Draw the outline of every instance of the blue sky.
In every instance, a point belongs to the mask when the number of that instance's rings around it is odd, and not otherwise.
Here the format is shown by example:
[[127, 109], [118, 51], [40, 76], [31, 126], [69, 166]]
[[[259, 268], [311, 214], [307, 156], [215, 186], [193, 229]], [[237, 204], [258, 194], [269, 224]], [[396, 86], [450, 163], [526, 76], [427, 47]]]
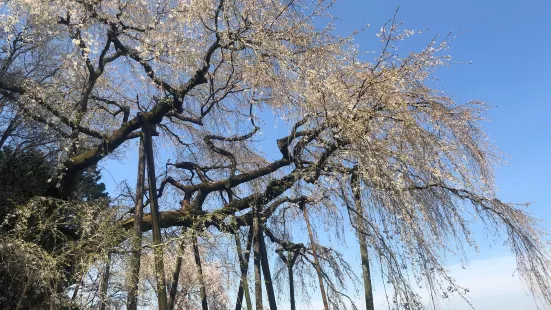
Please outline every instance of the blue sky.
[[[465, 32], [451, 43], [449, 52], [456, 62], [470, 62], [470, 64], [459, 64], [440, 70], [437, 74], [439, 81], [435, 86], [453, 96], [458, 101], [481, 100], [494, 107], [486, 115], [490, 121], [483, 124], [491, 140], [502, 152], [507, 164], [497, 167], [498, 197], [507, 202], [532, 202], [531, 211], [535, 216], [544, 220], [542, 226], [551, 229], [551, 161], [551, 34], [551, 1], [499, 1], [495, 0], [463, 1], [384, 1], [348, 0], [338, 2], [332, 9], [332, 13], [341, 19], [336, 25], [336, 33], [346, 35], [368, 23], [372, 26], [358, 35], [356, 42], [362, 50], [378, 50], [382, 47], [375, 35], [379, 29], [394, 13], [399, 5], [397, 20], [403, 22], [405, 29], [427, 29], [423, 35], [410, 39], [416, 43], [426, 43], [437, 34]], [[491, 247], [483, 240], [480, 253], [470, 255], [471, 263], [469, 270], [460, 272], [453, 261], [449, 262], [453, 274], [457, 276], [459, 282], [471, 288], [472, 303], [480, 309], [536, 309], [534, 304], [516, 278], [512, 276], [514, 272], [514, 261], [507, 249], [498, 244]], [[104, 164], [104, 179], [110, 191], [114, 192], [115, 182], [128, 177], [131, 185], [135, 183], [133, 172], [129, 175], [117, 164], [111, 162]], [[359, 257], [351, 234], [347, 254], [352, 260]], [[467, 309], [466, 304], [454, 301], [443, 305], [445, 309]], [[128, 154], [129, 161], [125, 165], [131, 171], [135, 170], [135, 155]], [[266, 143], [272, 143], [278, 129], [273, 132], [265, 132]], [[386, 309], [381, 297], [382, 291], [376, 290], [376, 304]], [[315, 299], [310, 308], [317, 309]], [[272, 147], [266, 145], [266, 152]]]

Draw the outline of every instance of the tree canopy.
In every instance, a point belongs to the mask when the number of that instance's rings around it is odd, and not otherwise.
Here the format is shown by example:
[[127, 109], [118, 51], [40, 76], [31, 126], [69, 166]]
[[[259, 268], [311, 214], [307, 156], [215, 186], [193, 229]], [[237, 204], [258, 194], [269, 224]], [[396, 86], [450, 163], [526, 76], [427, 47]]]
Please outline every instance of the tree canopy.
[[[180, 267], [162, 261], [194, 257], [190, 267], [196, 270], [202, 309], [223, 307], [221, 300], [229, 300], [225, 308], [276, 306], [281, 298], [295, 303], [295, 286], [301, 296], [320, 290], [325, 308], [342, 309], [350, 302], [349, 282], [359, 282], [351, 265], [336, 249], [317, 240], [322, 233], [337, 239], [347, 230], [355, 232], [362, 252], [361, 262], [366, 301], [371, 293], [371, 269], [380, 270], [391, 309], [416, 309], [424, 307], [417, 285], [428, 285], [432, 303], [450, 294], [469, 295], [449, 275], [443, 260], [447, 254], [464, 256], [463, 245], [474, 246], [470, 228], [473, 217], [482, 221], [494, 233], [505, 237], [517, 260], [519, 273], [531, 289], [551, 303], [551, 267], [542, 228], [523, 206], [501, 202], [496, 196], [493, 169], [500, 159], [480, 126], [487, 105], [480, 101], [458, 102], [430, 85], [436, 69], [450, 63], [446, 52], [450, 37], [432, 39], [423, 49], [402, 55], [396, 50], [401, 41], [415, 34], [392, 19], [380, 30], [380, 53], [370, 59], [354, 42], [354, 38], [334, 35], [329, 13], [332, 1], [212, 0], [7, 0], [0, 2], [0, 119], [3, 132], [1, 143], [38, 148], [54, 162], [51, 178], [32, 178], [43, 190], [6, 219], [2, 239], [48, 258], [49, 270], [40, 285], [55, 283], [44, 302], [59, 307], [124, 305], [133, 310], [148, 293], [139, 288], [147, 278], [142, 262], [148, 261], [160, 310], [185, 304], [184, 284], [179, 284]], [[139, 152], [136, 187], [124, 185], [109, 208], [97, 206], [105, 188], [98, 186], [97, 166], [112, 158], [123, 160], [125, 152]], [[212, 296], [214, 290], [203, 281], [215, 265], [232, 281], [237, 301]], [[275, 141], [261, 141], [271, 116], [288, 131]], [[28, 290], [23, 281], [18, 296], [44, 291], [41, 287]], [[264, 153], [261, 146], [270, 144], [278, 152]], [[117, 269], [126, 281], [115, 282]], [[63, 264], [54, 261], [63, 253]]]

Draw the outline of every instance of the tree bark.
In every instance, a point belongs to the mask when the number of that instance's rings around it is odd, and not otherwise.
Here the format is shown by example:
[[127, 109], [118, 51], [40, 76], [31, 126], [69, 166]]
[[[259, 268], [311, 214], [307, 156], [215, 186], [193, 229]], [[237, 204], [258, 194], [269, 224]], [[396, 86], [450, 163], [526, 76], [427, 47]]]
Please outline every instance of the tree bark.
[[141, 136], [139, 145], [138, 168], [134, 217], [134, 230], [135, 234], [132, 245], [132, 254], [130, 263], [129, 282], [130, 285], [127, 298], [128, 310], [137, 310], [140, 265], [141, 255], [142, 233], [143, 207], [144, 186], [145, 180], [145, 167], [146, 163], [145, 158], [143, 135]]
[[107, 261], [105, 265], [105, 268], [101, 278], [100, 285], [100, 295], [99, 293], [101, 305], [100, 306], [100, 310], [105, 310], [107, 307], [107, 295], [109, 279], [110, 275], [111, 255], [110, 252], [107, 257]]
[[356, 231], [359, 242], [361, 259], [363, 280], [364, 284], [364, 293], [366, 305], [366, 310], [374, 310], [374, 304], [369, 262], [368, 251], [365, 235], [365, 228], [363, 216], [363, 210], [361, 202], [360, 182], [356, 173], [353, 173], [351, 180], [351, 184], [353, 193], [356, 212]]
[[200, 256], [198, 244], [198, 237], [194, 235], [193, 240], [193, 248], [195, 261], [197, 268], [198, 277], [200, 284], [200, 295], [202, 307], [202, 310], [208, 310], [208, 305], [206, 292], [203, 274], [202, 269]]
[[148, 179], [150, 202], [150, 206], [152, 219], [153, 241], [155, 267], [155, 271], [157, 283], [158, 295], [158, 304], [159, 310], [168, 310], [168, 306], [166, 290], [166, 286], [164, 272], [162, 241], [159, 224], [158, 206], [156, 185], [156, 181], [153, 152], [152, 141], [151, 126], [146, 118], [142, 114], [138, 114], [142, 123], [142, 130], [144, 134], [144, 139], [146, 158], [148, 169]]
[[262, 230], [262, 226], [263, 225], [259, 224], [259, 233], [258, 231], [259, 239], [259, 243], [261, 254], [261, 263], [264, 280], [270, 308], [272, 310], [277, 310], [277, 306], [273, 286], [267, 253], [265, 242]]
[[304, 204], [301, 206], [306, 224], [310, 240], [312, 247], [313, 254], [320, 287], [320, 290], [324, 306], [324, 310], [329, 310], [328, 302], [323, 281], [323, 277], [317, 253], [317, 247], [309, 220], [308, 213]]
[[247, 238], [245, 253], [244, 254], [242, 250], [240, 238], [238, 234], [238, 230], [236, 230], [236, 245], [240, 266], [241, 278], [237, 298], [235, 310], [242, 310], [242, 304], [243, 296], [244, 294], [247, 306], [247, 310], [253, 310], [251, 297], [250, 294], [247, 276], [248, 270], [248, 264], [250, 256], [251, 250], [253, 231], [252, 226], [249, 230]]

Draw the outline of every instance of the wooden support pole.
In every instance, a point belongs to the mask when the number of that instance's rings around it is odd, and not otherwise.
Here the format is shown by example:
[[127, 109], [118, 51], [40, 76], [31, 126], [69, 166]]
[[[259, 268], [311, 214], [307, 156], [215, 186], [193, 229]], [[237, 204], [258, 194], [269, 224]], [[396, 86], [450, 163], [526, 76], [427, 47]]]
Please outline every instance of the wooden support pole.
[[143, 206], [143, 202], [145, 178], [145, 168], [146, 164], [144, 146], [144, 140], [143, 135], [140, 138], [138, 157], [138, 168], [134, 214], [134, 232], [135, 234], [132, 241], [132, 254], [130, 264], [129, 279], [129, 287], [127, 299], [128, 310], [137, 310], [137, 306], [139, 285], [139, 277], [141, 256], [142, 234]]
[[263, 233], [262, 224], [259, 224], [259, 242], [261, 254], [261, 262], [263, 275], [270, 308], [270, 310], [277, 310], [277, 306], [275, 296], [269, 264], [267, 252]]
[[359, 242], [361, 259], [363, 281], [364, 283], [364, 294], [366, 305], [366, 310], [374, 310], [374, 304], [370, 270], [369, 262], [368, 251], [365, 235], [365, 225], [363, 217], [363, 210], [361, 202], [360, 181], [356, 172], [351, 176], [351, 184], [353, 193], [356, 212], [356, 230]]
[[[169, 310], [173, 310], [174, 308], [176, 296], [178, 285], [179, 277], [182, 263], [185, 247], [184, 241], [182, 240], [179, 245], [178, 254], [175, 267], [172, 276], [172, 281], [170, 287], [169, 293], [168, 306]], [[184, 227], [180, 235], [184, 235], [186, 230]]]
[[253, 258], [254, 265], [255, 285], [255, 302], [257, 310], [263, 310], [262, 299], [262, 283], [261, 260], [260, 239], [259, 230], [260, 220], [258, 217], [258, 211], [255, 209], [258, 207], [253, 207], [255, 208], [253, 220], [253, 251], [254, 249]]
[[199, 249], [198, 244], [198, 239], [197, 235], [194, 235], [193, 240], [193, 248], [195, 261], [197, 268], [198, 277], [200, 284], [200, 295], [202, 307], [202, 310], [208, 310], [208, 305], [205, 285], [201, 262]]
[[152, 222], [153, 242], [155, 266], [155, 271], [157, 283], [158, 297], [158, 304], [159, 310], [168, 310], [168, 305], [164, 272], [162, 240], [159, 224], [158, 203], [157, 198], [156, 181], [153, 152], [152, 139], [152, 131], [151, 126], [147, 119], [141, 114], [137, 114], [142, 124], [142, 131], [144, 135], [144, 147], [146, 155], [149, 191]]
[[253, 310], [251, 297], [250, 294], [247, 276], [248, 272], [248, 265], [250, 257], [252, 243], [253, 231], [252, 226], [249, 230], [246, 243], [245, 254], [242, 248], [238, 230], [236, 228], [235, 233], [236, 245], [240, 266], [241, 277], [238, 292], [235, 310], [242, 310], [242, 305], [243, 295], [245, 296], [245, 300], [247, 305], [247, 310]]

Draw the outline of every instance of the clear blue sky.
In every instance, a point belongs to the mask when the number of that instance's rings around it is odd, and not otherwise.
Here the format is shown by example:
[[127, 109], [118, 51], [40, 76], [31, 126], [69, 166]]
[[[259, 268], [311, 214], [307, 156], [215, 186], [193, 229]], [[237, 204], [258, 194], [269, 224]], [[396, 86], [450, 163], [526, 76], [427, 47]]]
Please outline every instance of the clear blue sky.
[[[471, 62], [471, 64], [459, 64], [439, 71], [437, 87], [455, 97], [457, 101], [481, 100], [495, 107], [486, 114], [490, 121], [483, 124], [492, 141], [503, 153], [503, 157], [508, 163], [497, 168], [497, 183], [500, 199], [509, 202], [532, 202], [531, 212], [537, 217], [545, 220], [543, 226], [551, 230], [551, 132], [551, 1], [506, 1], [490, 0], [444, 1], [342, 0], [333, 7], [332, 13], [342, 19], [336, 25], [337, 33], [346, 35], [368, 23], [372, 26], [356, 38], [361, 50], [378, 50], [382, 47], [375, 35], [379, 29], [394, 14], [396, 7], [400, 7], [397, 19], [408, 29], [428, 29], [425, 34], [412, 39], [417, 45], [428, 42], [434, 35], [465, 32], [451, 43], [450, 53], [457, 62]], [[472, 263], [470, 270], [455, 274], [462, 283], [470, 287], [474, 305], [481, 309], [536, 309], [516, 279], [511, 277], [514, 270], [514, 262], [505, 249], [498, 245], [490, 248], [483, 243], [480, 255], [471, 255]], [[134, 154], [128, 154], [130, 161], [125, 164], [132, 169], [121, 169], [121, 165], [110, 162], [104, 164], [104, 179], [110, 191], [115, 192], [115, 182], [126, 178], [134, 185], [134, 174], [128, 175], [125, 170], [135, 171]], [[278, 130], [263, 133], [266, 140], [265, 151], [269, 151], [274, 138]], [[358, 255], [352, 238], [348, 255], [353, 259]], [[466, 309], [463, 304], [444, 304], [444, 309]], [[376, 295], [376, 305], [385, 307], [377, 296], [383, 291], [377, 290]], [[484, 287], [495, 287], [491, 291]]]

